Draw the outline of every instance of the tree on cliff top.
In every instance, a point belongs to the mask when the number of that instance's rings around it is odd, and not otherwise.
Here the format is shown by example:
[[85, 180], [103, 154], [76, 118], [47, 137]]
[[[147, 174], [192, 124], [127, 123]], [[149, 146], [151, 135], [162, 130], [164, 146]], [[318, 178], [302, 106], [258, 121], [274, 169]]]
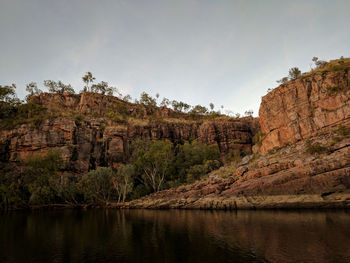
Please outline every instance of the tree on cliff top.
[[67, 84], [67, 85], [60, 81], [56, 82], [51, 80], [45, 80], [44, 82], [44, 86], [45, 86], [48, 88], [49, 92], [61, 94], [65, 93], [65, 92], [74, 94], [75, 92], [71, 85], [69, 84]]
[[95, 78], [96, 77], [93, 77], [91, 72], [87, 72], [82, 78], [83, 82], [86, 83], [86, 86], [84, 86], [84, 92], [86, 92], [90, 90], [89, 84], [94, 82]]
[[13, 84], [10, 86], [1, 86], [0, 84], [0, 120], [3, 119], [8, 118], [13, 115], [12, 114], [16, 112], [16, 110], [17, 106], [21, 104], [21, 101], [17, 98], [15, 90], [17, 85]]
[[107, 95], [111, 96], [115, 93], [119, 96], [117, 97], [121, 97], [122, 95], [118, 90], [116, 87], [113, 87], [109, 86], [107, 82], [101, 81], [101, 82], [97, 84], [93, 84], [91, 87], [91, 91], [94, 92], [99, 93], [103, 95], [107, 94]]
[[42, 91], [38, 88], [36, 83], [34, 82], [30, 82], [30, 83], [26, 85], [26, 90], [29, 94], [26, 97], [27, 102], [28, 100], [31, 96], [39, 96]]
[[321, 60], [320, 61], [318, 57], [313, 57], [312, 60], [314, 63], [316, 67], [317, 68], [315, 69], [320, 68], [326, 65], [328, 63], [325, 61]]
[[294, 80], [301, 76], [301, 72], [299, 68], [298, 67], [294, 67], [290, 69], [289, 72], [289, 76], [291, 80]]
[[145, 92], [142, 92], [142, 93], [140, 97], [140, 103], [144, 105], [156, 106], [157, 104], [155, 99], [150, 96], [150, 95]]

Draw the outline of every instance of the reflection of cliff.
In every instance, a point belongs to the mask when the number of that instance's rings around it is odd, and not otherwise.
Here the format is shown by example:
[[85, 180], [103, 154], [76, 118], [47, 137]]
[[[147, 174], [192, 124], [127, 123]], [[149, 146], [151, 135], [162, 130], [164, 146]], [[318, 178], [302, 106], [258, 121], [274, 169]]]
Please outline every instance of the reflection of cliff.
[[224, 246], [231, 251], [235, 251], [239, 250], [254, 254], [260, 258], [264, 258], [269, 262], [328, 262], [333, 259], [338, 262], [346, 262], [350, 257], [350, 253], [348, 246], [350, 239], [350, 234], [348, 222], [350, 222], [350, 214], [345, 212], [303, 212], [243, 211], [234, 212], [214, 211], [193, 211], [175, 210], [165, 211], [143, 210], [130, 211], [132, 216], [161, 225], [165, 224], [178, 231], [185, 229], [198, 233], [202, 233], [220, 246]]

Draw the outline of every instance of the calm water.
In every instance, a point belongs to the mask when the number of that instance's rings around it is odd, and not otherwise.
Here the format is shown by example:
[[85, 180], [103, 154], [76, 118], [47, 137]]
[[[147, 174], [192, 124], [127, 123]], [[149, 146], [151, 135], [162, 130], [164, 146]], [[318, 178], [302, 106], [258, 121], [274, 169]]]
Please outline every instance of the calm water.
[[235, 212], [213, 211], [159, 211], [137, 210], [126, 211], [112, 210], [64, 210], [66, 211], [16, 212], [0, 215], [0, 262], [191, 262], [346, 262], [350, 262], [350, 212], [338, 211], [325, 212], [305, 211], [294, 212], [278, 211], [241, 211]]

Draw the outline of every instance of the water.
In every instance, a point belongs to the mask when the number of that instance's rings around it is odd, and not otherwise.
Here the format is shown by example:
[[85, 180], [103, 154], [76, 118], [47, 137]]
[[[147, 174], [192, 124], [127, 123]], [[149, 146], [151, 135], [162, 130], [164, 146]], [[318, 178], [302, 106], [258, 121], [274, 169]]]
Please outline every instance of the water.
[[240, 211], [236, 212], [214, 211], [190, 211], [172, 210], [168, 211], [144, 210], [99, 210], [81, 210], [14, 212], [0, 215], [0, 262], [192, 262], [346, 262], [350, 262], [350, 211]]

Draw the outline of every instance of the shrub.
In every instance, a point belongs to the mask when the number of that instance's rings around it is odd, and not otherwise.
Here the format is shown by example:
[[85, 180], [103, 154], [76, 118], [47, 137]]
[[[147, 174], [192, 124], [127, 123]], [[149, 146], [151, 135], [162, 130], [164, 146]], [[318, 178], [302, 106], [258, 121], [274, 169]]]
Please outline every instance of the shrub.
[[338, 92], [343, 90], [343, 87], [341, 86], [327, 86], [326, 89], [328, 94], [334, 94]]
[[301, 72], [299, 68], [298, 67], [294, 67], [289, 70], [289, 75], [290, 79], [294, 80], [301, 76]]
[[309, 143], [307, 146], [307, 153], [315, 155], [313, 154], [321, 154], [327, 151], [327, 147], [324, 146], [319, 143]]
[[350, 134], [350, 128], [348, 127], [346, 127], [342, 125], [340, 127], [339, 125], [338, 132], [341, 136], [349, 136]]
[[265, 134], [263, 132], [259, 130], [253, 137], [253, 143], [258, 145], [261, 146], [262, 144], [262, 139]]
[[115, 193], [115, 190], [112, 182], [116, 175], [112, 168], [100, 167], [95, 170], [93, 170], [84, 175], [83, 176], [80, 182], [80, 188], [84, 195], [85, 200], [90, 203], [97, 204], [108, 204], [112, 198]]

